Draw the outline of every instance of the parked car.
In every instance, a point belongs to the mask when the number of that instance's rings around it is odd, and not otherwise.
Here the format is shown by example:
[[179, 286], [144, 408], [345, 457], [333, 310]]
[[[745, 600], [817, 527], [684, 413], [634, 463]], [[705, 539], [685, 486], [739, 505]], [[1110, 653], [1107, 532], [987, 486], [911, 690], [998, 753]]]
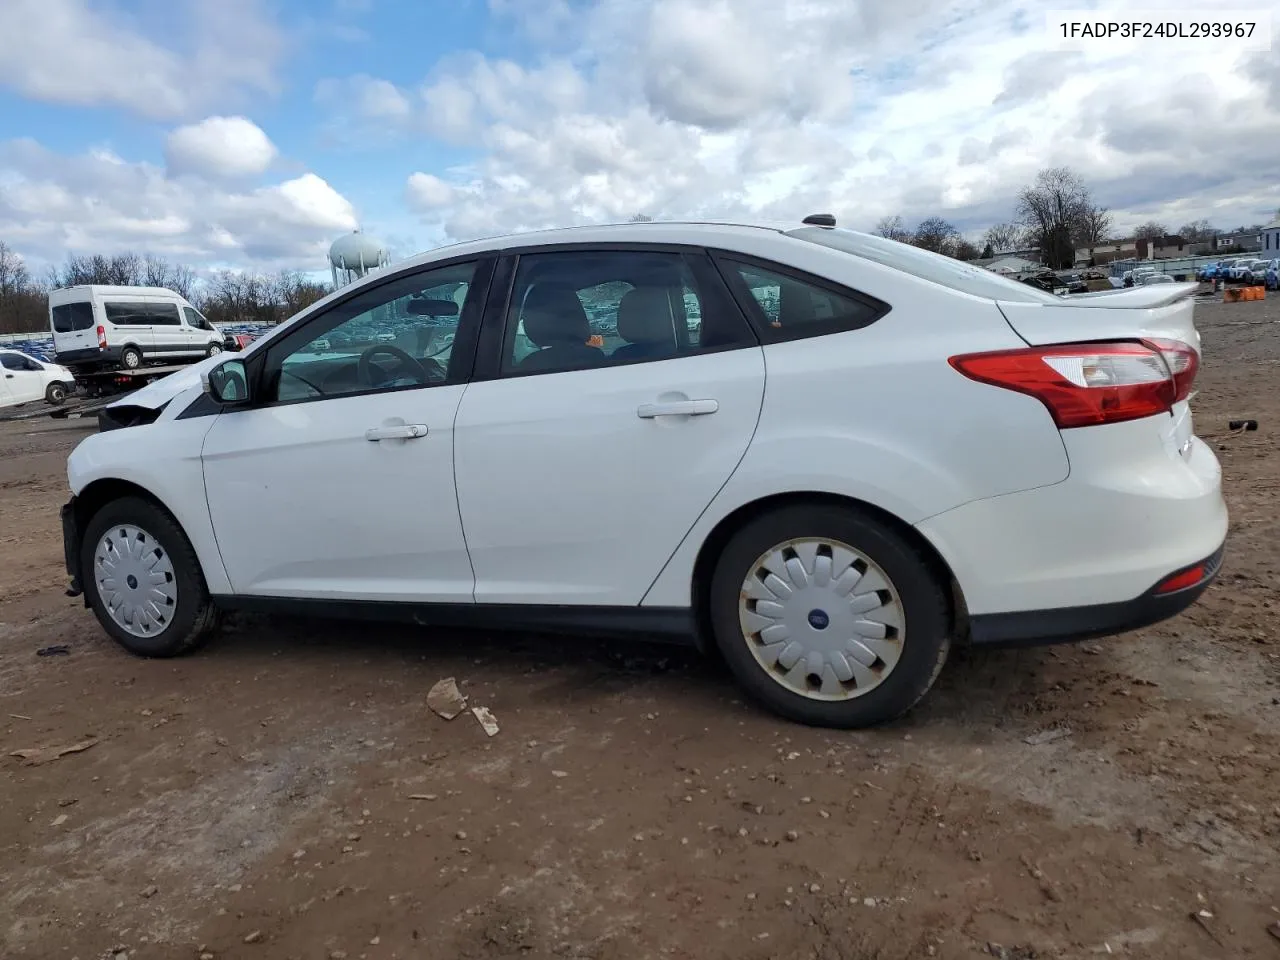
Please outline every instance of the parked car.
[[228, 333], [224, 336], [223, 345], [224, 351], [237, 352], [241, 351], [256, 339], [256, 335], [243, 333], [237, 334]]
[[63, 366], [45, 361], [16, 350], [0, 349], [0, 408], [42, 400], [55, 405], [62, 404], [75, 387], [73, 374]]
[[1066, 293], [1084, 293], [1089, 291], [1088, 283], [1083, 275], [1079, 273], [1067, 273], [1059, 275], [1061, 280], [1066, 286]]
[[1244, 282], [1250, 279], [1253, 266], [1258, 262], [1255, 258], [1243, 258], [1234, 262], [1229, 268], [1227, 274], [1227, 279], [1236, 282]]
[[1167, 283], [1171, 283], [1175, 282], [1174, 277], [1167, 274], [1154, 272], [1141, 275], [1139, 282], [1143, 285]]
[[1280, 259], [1272, 259], [1265, 275], [1265, 285], [1268, 290], [1280, 290]]
[[147, 364], [185, 362], [222, 353], [224, 336], [182, 296], [166, 288], [94, 285], [80, 285], [49, 292], [50, 325], [57, 362], [78, 373], [117, 367], [133, 371]]
[[[189, 651], [213, 634], [221, 610], [246, 609], [515, 628], [681, 636], [717, 650], [752, 697], [794, 721], [856, 728], [903, 714], [928, 691], [953, 645], [1059, 641], [1118, 632], [1178, 614], [1217, 576], [1228, 520], [1215, 453], [1194, 435], [1188, 402], [1201, 358], [1191, 283], [1062, 297], [908, 245], [839, 228], [825, 215], [818, 226], [642, 223], [555, 230], [449, 246], [380, 271], [275, 328], [239, 354], [206, 360], [119, 400], [67, 460], [72, 497], [61, 511], [69, 577], [108, 634], [137, 655], [168, 657]], [[461, 287], [452, 348], [429, 357], [412, 353], [419, 318], [395, 307]], [[315, 355], [311, 345], [389, 314], [402, 338], [351, 354]], [[609, 298], [620, 342], [613, 350], [592, 347], [584, 302]], [[688, 296], [698, 301], [699, 328], [690, 330]]]
[[1251, 266], [1247, 279], [1251, 283], [1255, 285], [1264, 285], [1266, 282], [1266, 276], [1274, 261], [1268, 260], [1255, 260]]
[[1200, 281], [1212, 281], [1217, 279], [1219, 264], [1215, 263], [1207, 263], [1203, 265], [1197, 270], [1196, 279]]
[[1068, 293], [1068, 285], [1063, 279], [1050, 271], [1045, 271], [1040, 273], [1024, 277], [1021, 282], [1052, 294], [1060, 295]]

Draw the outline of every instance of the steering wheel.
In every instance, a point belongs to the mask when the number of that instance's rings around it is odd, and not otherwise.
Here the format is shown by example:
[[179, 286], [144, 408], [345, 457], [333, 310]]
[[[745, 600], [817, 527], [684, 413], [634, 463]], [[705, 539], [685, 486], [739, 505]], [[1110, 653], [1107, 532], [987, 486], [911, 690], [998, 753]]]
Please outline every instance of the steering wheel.
[[389, 379], [394, 379], [372, 364], [372, 358], [380, 354], [387, 354], [396, 360], [399, 368], [405, 371], [421, 384], [428, 384], [432, 378], [423, 364], [405, 351], [391, 344], [378, 344], [365, 349], [358, 358], [357, 379], [367, 387], [378, 387]]

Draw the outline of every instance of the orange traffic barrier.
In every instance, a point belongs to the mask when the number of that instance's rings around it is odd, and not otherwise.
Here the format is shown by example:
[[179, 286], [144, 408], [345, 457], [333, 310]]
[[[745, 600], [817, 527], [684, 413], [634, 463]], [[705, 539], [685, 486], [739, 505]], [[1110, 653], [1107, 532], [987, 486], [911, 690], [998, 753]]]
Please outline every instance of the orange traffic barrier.
[[1243, 288], [1235, 287], [1229, 287], [1224, 289], [1223, 296], [1223, 302], [1226, 303], [1238, 302], [1244, 299], [1243, 294]]

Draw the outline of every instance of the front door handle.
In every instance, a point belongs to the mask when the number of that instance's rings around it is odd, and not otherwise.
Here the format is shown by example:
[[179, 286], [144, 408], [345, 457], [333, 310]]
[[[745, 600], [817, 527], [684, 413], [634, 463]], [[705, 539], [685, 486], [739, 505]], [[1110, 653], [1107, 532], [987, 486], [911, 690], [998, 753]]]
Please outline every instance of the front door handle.
[[664, 416], [697, 416], [713, 414], [718, 411], [718, 401], [714, 399], [692, 399], [684, 400], [645, 403], [640, 405], [637, 410], [638, 417], [648, 419]]
[[404, 424], [400, 425], [376, 427], [366, 430], [365, 435], [366, 439], [373, 442], [385, 440], [400, 439], [404, 440], [415, 439], [427, 436], [429, 428], [424, 424]]

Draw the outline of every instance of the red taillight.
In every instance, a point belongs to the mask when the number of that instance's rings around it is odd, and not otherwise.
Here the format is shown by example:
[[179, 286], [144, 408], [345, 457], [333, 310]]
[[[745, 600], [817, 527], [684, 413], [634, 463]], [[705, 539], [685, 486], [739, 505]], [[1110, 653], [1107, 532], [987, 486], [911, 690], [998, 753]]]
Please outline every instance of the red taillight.
[[1188, 394], [1199, 362], [1194, 349], [1177, 341], [1154, 341], [1069, 344], [990, 352], [952, 357], [949, 362], [959, 372], [973, 380], [1030, 395], [1044, 403], [1060, 429], [1115, 423], [1166, 413]]
[[1174, 402], [1180, 402], [1188, 398], [1198, 371], [1199, 355], [1190, 345], [1179, 341], [1163, 339], [1149, 339], [1142, 341], [1159, 352], [1165, 361], [1173, 377], [1176, 389]]
[[1205, 564], [1200, 564], [1166, 579], [1156, 586], [1155, 593], [1160, 594], [1167, 594], [1195, 586], [1205, 579], [1207, 572]]
[[96, 329], [99, 347], [105, 350], [107, 347], [107, 343], [105, 327], [99, 324]]

